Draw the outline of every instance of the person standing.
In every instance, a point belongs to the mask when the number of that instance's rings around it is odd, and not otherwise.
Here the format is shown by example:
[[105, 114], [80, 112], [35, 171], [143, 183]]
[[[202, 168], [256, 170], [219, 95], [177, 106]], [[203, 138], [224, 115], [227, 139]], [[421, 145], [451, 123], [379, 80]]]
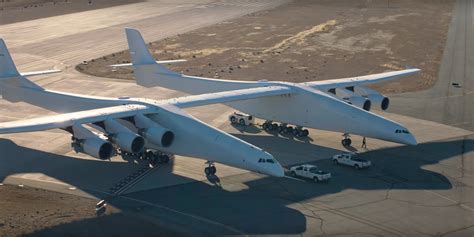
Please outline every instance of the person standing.
[[367, 149], [366, 137], [363, 137], [362, 144], [362, 148]]

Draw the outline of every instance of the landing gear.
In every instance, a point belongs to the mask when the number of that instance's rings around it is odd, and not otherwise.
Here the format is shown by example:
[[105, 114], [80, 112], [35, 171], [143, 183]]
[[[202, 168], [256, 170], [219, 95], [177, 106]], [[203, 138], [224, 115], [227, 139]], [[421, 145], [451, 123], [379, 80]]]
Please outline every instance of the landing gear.
[[307, 137], [309, 134], [309, 130], [307, 129], [303, 129], [303, 128], [299, 126], [294, 129], [293, 134], [295, 136], [303, 137]]
[[209, 166], [205, 168], [204, 171], [207, 177], [213, 175], [215, 175], [217, 170], [213, 162], [209, 161], [205, 163]]
[[271, 131], [278, 131], [278, 133], [283, 134], [287, 134], [300, 137], [306, 137], [309, 135], [309, 131], [300, 126], [296, 126], [296, 127], [289, 126], [285, 123], [283, 123], [279, 125], [276, 123], [271, 122], [273, 121], [266, 120], [262, 125], [262, 129], [268, 132]]
[[147, 160], [149, 161], [151, 165], [162, 164], [166, 164], [175, 156], [172, 154], [159, 151], [148, 150], [144, 152], [142, 156], [142, 159]]
[[272, 131], [277, 130], [279, 126], [277, 125], [279, 124], [274, 123], [271, 121], [268, 120], [266, 121], [262, 124], [262, 129], [264, 129], [266, 131]]
[[341, 142], [342, 145], [345, 146], [350, 146], [352, 142], [351, 138], [350, 140], [350, 135], [348, 133], [344, 133], [343, 136], [344, 137]]

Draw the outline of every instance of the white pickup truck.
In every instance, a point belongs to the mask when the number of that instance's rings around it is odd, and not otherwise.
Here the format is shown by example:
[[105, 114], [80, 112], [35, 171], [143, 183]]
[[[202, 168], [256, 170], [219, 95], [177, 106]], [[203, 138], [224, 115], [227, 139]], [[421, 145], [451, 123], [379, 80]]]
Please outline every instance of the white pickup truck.
[[311, 179], [317, 182], [329, 180], [331, 177], [331, 173], [325, 172], [319, 169], [318, 168], [317, 166], [304, 164], [305, 165], [301, 165], [295, 166], [290, 168], [291, 175], [294, 177], [302, 177]]
[[332, 159], [335, 164], [340, 164], [354, 167], [355, 169], [366, 168], [367, 168], [371, 166], [371, 161], [366, 160], [358, 158], [356, 153], [346, 153], [342, 154], [334, 155]]

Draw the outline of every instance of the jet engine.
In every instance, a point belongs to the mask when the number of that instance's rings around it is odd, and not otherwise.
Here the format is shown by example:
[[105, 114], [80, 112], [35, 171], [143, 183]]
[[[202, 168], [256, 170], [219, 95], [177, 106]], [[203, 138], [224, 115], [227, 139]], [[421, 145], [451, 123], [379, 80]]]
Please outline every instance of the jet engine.
[[110, 140], [114, 143], [120, 148], [125, 151], [135, 153], [140, 151], [144, 148], [145, 142], [144, 138], [133, 132], [126, 127], [122, 125], [118, 122], [114, 120], [105, 120], [104, 123], [104, 128], [106, 131]]
[[364, 97], [368, 98], [370, 101], [376, 105], [378, 105], [380, 109], [385, 110], [387, 110], [389, 106], [390, 100], [389, 102], [389, 98], [374, 90], [368, 88], [362, 87], [355, 87], [354, 89], [355, 93], [356, 93], [363, 96]]
[[174, 137], [174, 133], [171, 131], [161, 126], [147, 117], [141, 114], [135, 116], [135, 126], [140, 129], [138, 133], [150, 142], [156, 145], [163, 147], [169, 147], [173, 143]]
[[113, 156], [115, 152], [114, 148], [112, 144], [106, 140], [107, 138], [101, 134], [96, 134], [85, 128], [81, 125], [76, 125], [66, 130], [73, 134], [72, 141], [72, 146], [76, 152], [84, 153], [96, 158], [103, 160], [107, 160]]
[[83, 140], [79, 143], [83, 150], [83, 152], [91, 156], [102, 160], [106, 160], [112, 157], [114, 153], [114, 149], [112, 144], [111, 143], [99, 138], [95, 138], [94, 137], [86, 139]]
[[371, 107], [371, 100], [370, 100], [351, 91], [343, 88], [336, 88], [335, 91], [336, 96], [341, 99], [355, 106], [363, 109], [367, 111], [370, 111]]

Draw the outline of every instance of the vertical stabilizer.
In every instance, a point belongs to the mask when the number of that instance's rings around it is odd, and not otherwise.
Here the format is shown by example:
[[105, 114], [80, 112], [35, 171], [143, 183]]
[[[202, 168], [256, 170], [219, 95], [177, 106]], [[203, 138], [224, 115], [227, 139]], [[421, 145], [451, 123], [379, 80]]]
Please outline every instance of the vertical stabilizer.
[[3, 39], [0, 39], [0, 78], [16, 77], [20, 75], [13, 61], [9, 52]]
[[143, 65], [156, 64], [156, 62], [148, 50], [147, 46], [143, 39], [141, 35], [138, 31], [134, 29], [127, 28], [125, 29], [129, 47], [130, 53], [132, 60], [133, 65]]
[[180, 74], [176, 73], [157, 63], [150, 53], [145, 42], [142, 37], [139, 31], [129, 28], [125, 29], [129, 47], [132, 63], [134, 70], [134, 75], [136, 79], [137, 84], [142, 86], [149, 87], [157, 86], [157, 82], [158, 83], [169, 80], [173, 81], [175, 77], [180, 76]]

